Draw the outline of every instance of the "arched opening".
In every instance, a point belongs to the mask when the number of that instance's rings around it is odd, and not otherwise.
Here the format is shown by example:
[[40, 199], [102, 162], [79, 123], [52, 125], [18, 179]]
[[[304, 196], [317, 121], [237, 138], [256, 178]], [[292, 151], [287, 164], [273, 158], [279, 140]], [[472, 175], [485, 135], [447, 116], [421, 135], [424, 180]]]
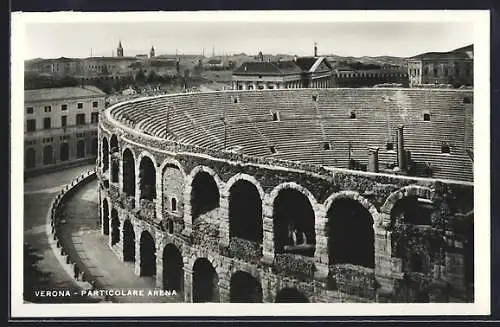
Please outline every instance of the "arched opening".
[[213, 177], [209, 173], [205, 172], [198, 172], [192, 182], [191, 199], [191, 204], [192, 214], [193, 220], [202, 214], [212, 210], [219, 207], [219, 200], [220, 196], [218, 187]]
[[43, 148], [43, 163], [44, 165], [48, 165], [53, 163], [53, 147], [50, 145], [48, 145]]
[[128, 219], [124, 221], [123, 228], [123, 260], [129, 262], [135, 262], [135, 233], [131, 222]]
[[36, 164], [36, 153], [35, 149], [31, 148], [29, 148], [26, 150], [26, 154], [25, 163], [26, 168], [34, 168]]
[[262, 303], [262, 288], [260, 282], [254, 277], [248, 273], [240, 271], [238, 271], [232, 275], [230, 282], [230, 303]]
[[177, 202], [176, 198], [172, 197], [171, 202], [171, 210], [174, 212], [178, 211], [177, 210]]
[[300, 254], [306, 256], [314, 256], [315, 244], [315, 216], [314, 211], [309, 200], [304, 194], [297, 190], [289, 188], [281, 189], [273, 204], [273, 222], [275, 253], [289, 253]]
[[69, 147], [68, 143], [64, 142], [65, 143], [61, 143], [60, 148], [60, 160], [63, 161], [67, 161], [69, 158]]
[[111, 176], [111, 182], [116, 183], [118, 182], [119, 170], [119, 161], [120, 157], [119, 152], [118, 141], [117, 136], [113, 134], [110, 140], [110, 144]]
[[103, 216], [102, 214], [103, 220], [102, 218], [103, 234], [105, 235], [109, 235], [109, 212], [108, 203], [106, 199], [104, 199], [103, 202]]
[[91, 154], [95, 156], [96, 154], [97, 156], [98, 148], [98, 143], [97, 138], [93, 138], [91, 142]]
[[111, 234], [111, 245], [114, 245], [120, 242], [120, 223], [117, 210], [114, 207], [111, 212], [111, 229], [112, 227]]
[[129, 196], [135, 196], [135, 160], [133, 154], [130, 149], [127, 148], [123, 153], [123, 169], [122, 173], [123, 185], [123, 192]]
[[431, 214], [433, 210], [433, 205], [429, 201], [425, 199], [421, 199], [416, 196], [410, 196], [398, 200], [394, 207], [392, 208], [391, 213], [392, 221], [398, 220], [402, 223], [410, 224], [415, 225], [431, 225]]
[[229, 227], [230, 237], [237, 237], [251, 241], [261, 243], [263, 238], [262, 225], [262, 201], [259, 193], [255, 185], [245, 180], [239, 180], [230, 188], [229, 195]]
[[202, 302], [219, 302], [218, 285], [218, 277], [216, 272], [214, 268], [210, 262], [205, 258], [197, 259], [193, 267], [193, 302], [197, 303]]
[[140, 199], [145, 199], [151, 201], [156, 198], [156, 174], [155, 167], [152, 161], [149, 157], [146, 156], [141, 159], [140, 166], [139, 174], [140, 192]]
[[103, 172], [107, 171], [109, 167], [109, 147], [108, 142], [106, 137], [104, 137], [102, 141], [102, 157], [101, 155], [102, 166]]
[[140, 276], [156, 276], [156, 248], [154, 240], [150, 233], [148, 231], [144, 231], [141, 235], [140, 242]]
[[164, 248], [163, 253], [163, 290], [174, 290], [177, 292], [181, 292], [183, 288], [183, 260], [182, 256], [180, 252], [175, 245], [171, 244], [167, 244]]
[[373, 218], [368, 210], [357, 201], [353, 199], [345, 198], [334, 200], [327, 213], [328, 220], [327, 225], [329, 260], [329, 264], [338, 264], [349, 263], [354, 265], [358, 265], [370, 268], [374, 268], [374, 241]]
[[305, 295], [304, 295], [295, 288], [284, 288], [277, 294], [275, 302], [278, 303], [308, 303], [309, 301]]
[[77, 141], [77, 158], [84, 158], [86, 154], [85, 153], [85, 140], [81, 139]]
[[173, 220], [171, 219], [167, 219], [167, 230], [169, 234], [173, 234], [174, 230]]

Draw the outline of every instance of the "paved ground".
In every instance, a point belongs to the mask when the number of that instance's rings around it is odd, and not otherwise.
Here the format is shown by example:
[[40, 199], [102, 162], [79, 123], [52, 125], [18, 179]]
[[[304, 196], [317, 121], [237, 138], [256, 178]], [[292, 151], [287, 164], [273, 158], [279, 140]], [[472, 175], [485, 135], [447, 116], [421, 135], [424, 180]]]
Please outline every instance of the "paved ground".
[[65, 210], [67, 223], [62, 227], [62, 240], [72, 257], [78, 265], [84, 267], [85, 274], [96, 278], [96, 289], [106, 289], [119, 290], [125, 292], [131, 290], [142, 291], [143, 296], [116, 296], [109, 300], [115, 302], [180, 302], [180, 293], [176, 296], [158, 296], [148, 295], [149, 291], [154, 291], [152, 278], [139, 277], [133, 272], [133, 264], [122, 263], [108, 246], [109, 236], [101, 234], [99, 226], [97, 191], [97, 181], [92, 181], [83, 187], [67, 201]]
[[95, 302], [95, 300], [87, 297], [71, 296], [72, 297], [37, 296], [35, 292], [45, 290], [69, 290], [72, 294], [81, 290], [83, 286], [78, 283], [66, 272], [50, 246], [49, 236], [46, 232], [46, 216], [51, 201], [56, 194], [66, 183], [71, 181], [84, 171], [90, 169], [93, 165], [88, 165], [51, 173], [27, 179], [24, 184], [24, 263], [25, 267], [24, 290], [25, 300], [32, 302], [41, 303], [84, 302]]
[[[26, 179], [24, 186], [24, 202], [25, 282], [25, 300], [38, 303], [97, 302], [94, 298], [73, 294], [82, 294], [85, 285], [76, 282], [66, 271], [51, 248], [49, 237], [46, 232], [46, 215], [51, 200], [62, 187], [84, 171], [94, 167], [89, 165], [69, 169]], [[152, 280], [144, 277], [139, 277], [134, 274], [132, 265], [120, 262], [107, 244], [108, 240], [106, 236], [101, 235], [98, 223], [97, 185], [95, 181], [86, 185], [72, 196], [66, 204], [67, 222], [62, 229], [61, 237], [66, 249], [79, 266], [84, 268], [85, 274], [95, 277], [96, 283], [96, 289], [109, 289], [125, 291], [134, 290], [138, 292], [143, 292], [144, 296], [126, 296], [114, 297], [107, 299], [114, 302], [181, 302], [182, 294], [175, 296], [149, 296], [148, 291], [152, 289]], [[36, 296], [34, 292], [41, 290], [69, 290], [72, 296], [68, 297], [44, 297]]]

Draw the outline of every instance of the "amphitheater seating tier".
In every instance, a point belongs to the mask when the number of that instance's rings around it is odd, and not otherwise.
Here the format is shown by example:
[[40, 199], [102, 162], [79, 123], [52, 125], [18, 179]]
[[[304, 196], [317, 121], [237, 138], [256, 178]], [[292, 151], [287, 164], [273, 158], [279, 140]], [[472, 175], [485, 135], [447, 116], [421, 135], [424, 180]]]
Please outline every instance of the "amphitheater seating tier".
[[[115, 106], [112, 110], [113, 117], [123, 123], [147, 134], [181, 142], [220, 150], [224, 148], [224, 125], [227, 133], [226, 146], [230, 149], [237, 146], [244, 154], [346, 168], [349, 163], [349, 158], [366, 165], [368, 161], [368, 147], [379, 147], [379, 160], [381, 169], [396, 164], [396, 152], [386, 150], [387, 143], [392, 141], [395, 151], [397, 146], [397, 126], [404, 125], [405, 149], [411, 152], [411, 158], [416, 164], [417, 175], [425, 175], [424, 168], [429, 164], [434, 168], [432, 177], [472, 181], [472, 162], [465, 150], [472, 149], [473, 135], [472, 105], [463, 103], [464, 96], [472, 97], [472, 91], [462, 90], [374, 88], [368, 89], [308, 89], [197, 93], [150, 98]], [[451, 154], [440, 153], [442, 144], [450, 146]], [[279, 121], [273, 121], [273, 112], [279, 113]], [[430, 114], [430, 121], [424, 121], [424, 114]], [[325, 143], [330, 143], [331, 149], [324, 149]], [[271, 145], [276, 149], [274, 154], [270, 149]], [[167, 118], [169, 133], [166, 137]]]

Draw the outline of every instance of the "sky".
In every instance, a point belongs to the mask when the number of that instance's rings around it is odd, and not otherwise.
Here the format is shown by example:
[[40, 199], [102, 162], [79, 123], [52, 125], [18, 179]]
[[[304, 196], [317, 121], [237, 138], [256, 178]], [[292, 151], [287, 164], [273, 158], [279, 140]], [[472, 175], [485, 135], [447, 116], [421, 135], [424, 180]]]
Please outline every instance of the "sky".
[[203, 54], [207, 56], [236, 53], [257, 54], [260, 50], [265, 54], [313, 55], [314, 42], [317, 42], [319, 55], [334, 54], [344, 56], [379, 56], [383, 55], [407, 57], [430, 51], [447, 51], [473, 43], [473, 25], [469, 22], [247, 22], [108, 22], [99, 22], [26, 23], [24, 59], [41, 58], [74, 57], [102, 56], [116, 55], [116, 47], [121, 39], [125, 56], [149, 53], [149, 49], [154, 45], [157, 55], [166, 53]]

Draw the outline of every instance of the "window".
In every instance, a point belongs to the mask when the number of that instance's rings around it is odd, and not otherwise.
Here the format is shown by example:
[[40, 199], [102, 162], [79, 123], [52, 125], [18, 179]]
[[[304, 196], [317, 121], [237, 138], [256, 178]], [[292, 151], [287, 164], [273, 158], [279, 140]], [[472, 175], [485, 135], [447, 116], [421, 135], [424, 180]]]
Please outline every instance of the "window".
[[47, 112], [45, 113], [50, 112], [51, 112], [51, 106], [49, 105], [50, 106], [45, 106], [44, 108], [44, 112]]
[[47, 118], [44, 118], [43, 128], [46, 129], [50, 129], [51, 127], [51, 118], [49, 117], [45, 117]]
[[444, 154], [450, 154], [451, 150], [449, 145], [445, 143], [444, 142], [441, 146], [441, 153]]
[[83, 103], [77, 103], [77, 107], [78, 109], [82, 109], [83, 107]]
[[67, 125], [67, 116], [63, 115], [65, 116], [61, 116], [61, 127], [66, 127]]
[[271, 153], [273, 154], [277, 152], [276, 151], [275, 146], [270, 146], [269, 148]]
[[328, 142], [324, 142], [323, 147], [324, 150], [331, 150], [331, 144]]
[[171, 201], [171, 209], [173, 212], [177, 211], [177, 202], [176, 198], [172, 198]]
[[32, 132], [36, 130], [36, 120], [34, 119], [28, 119], [27, 122], [27, 130], [28, 132]]
[[33, 107], [27, 107], [26, 110], [27, 114], [33, 114], [33, 109], [34, 111]]
[[92, 107], [95, 108], [99, 107], [98, 106], [98, 102], [96, 101], [95, 101], [92, 103]]
[[173, 222], [172, 219], [168, 219], [167, 222], [167, 229], [169, 234], [173, 234], [174, 230], [173, 226]]
[[350, 117], [348, 118], [352, 119], [355, 119], [356, 117], [356, 113], [353, 111], [350, 112]]
[[273, 121], [278, 121], [280, 120], [279, 113], [275, 112], [272, 112], [272, 117]]
[[424, 113], [423, 117], [424, 121], [428, 121], [432, 120], [430, 118], [430, 114], [428, 113]]
[[[238, 103], [238, 98], [236, 97], [233, 98], [233, 103], [236, 103], [234, 104]], [[241, 88], [240, 87], [240, 89], [241, 89]]]
[[98, 123], [98, 113], [96, 112], [92, 112], [91, 115], [91, 123]]
[[389, 151], [394, 151], [394, 143], [392, 142], [387, 142], [386, 145], [386, 150]]
[[67, 109], [67, 104], [62, 104], [61, 107], [61, 111], [66, 111]]
[[84, 125], [85, 123], [85, 114], [77, 114], [76, 117], [76, 125]]
[[312, 99], [315, 103], [318, 99], [318, 96], [316, 95], [312, 95]]

